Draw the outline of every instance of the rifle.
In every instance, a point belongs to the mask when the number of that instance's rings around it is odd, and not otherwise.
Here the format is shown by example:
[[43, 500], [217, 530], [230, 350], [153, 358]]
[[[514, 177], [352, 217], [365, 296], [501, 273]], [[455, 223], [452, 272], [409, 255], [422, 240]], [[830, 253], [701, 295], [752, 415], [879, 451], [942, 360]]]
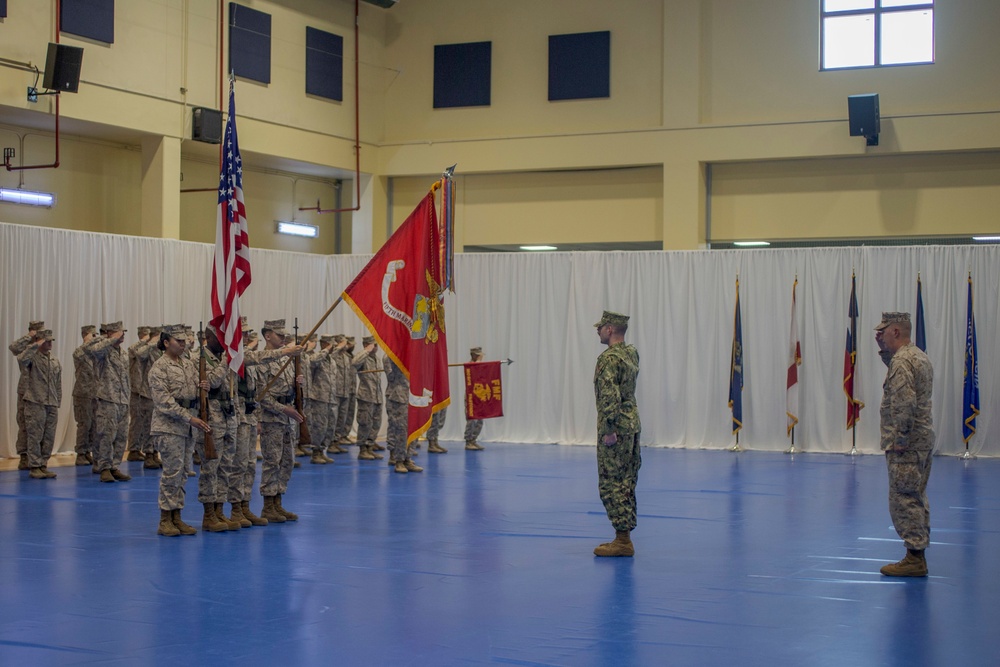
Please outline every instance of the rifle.
[[[207, 362], [205, 348], [205, 336], [203, 326], [203, 322], [200, 322], [198, 335], [200, 346], [199, 371], [199, 382], [205, 382], [207, 378]], [[199, 404], [200, 408], [199, 415], [201, 419], [207, 423], [210, 423], [208, 400], [208, 391], [203, 388], [199, 388]], [[218, 455], [215, 449], [213, 437], [211, 433], [203, 433], [204, 441], [204, 460], [211, 460], [217, 459]]]
[[[295, 408], [301, 415], [305, 416], [303, 405], [303, 391], [301, 385], [299, 385], [297, 379], [301, 373], [301, 355], [294, 357], [294, 372], [295, 378], [294, 382], [295, 392], [294, 404]], [[300, 423], [299, 430], [299, 445], [311, 445], [312, 443], [306, 420], [304, 420]], [[298, 326], [296, 317], [294, 321], [294, 325], [293, 329], [295, 337], [295, 343], [298, 344]]]

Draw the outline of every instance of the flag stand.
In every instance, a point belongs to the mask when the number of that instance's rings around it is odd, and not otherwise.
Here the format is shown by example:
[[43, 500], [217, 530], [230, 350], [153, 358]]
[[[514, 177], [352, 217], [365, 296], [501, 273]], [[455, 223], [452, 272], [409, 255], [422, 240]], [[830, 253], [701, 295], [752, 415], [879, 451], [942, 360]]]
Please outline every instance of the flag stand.
[[968, 444], [966, 441], [966, 449], [964, 453], [961, 457], [962, 460], [967, 461], [971, 460], [975, 460], [977, 457], [969, 451]]
[[795, 442], [795, 427], [793, 426], [790, 432], [791, 436], [791, 446], [784, 453], [792, 455], [796, 453]]
[[734, 452], [741, 452], [743, 451], [739, 444], [739, 432], [737, 432], [736, 435], [736, 442], [729, 450], [729, 451]]
[[852, 425], [852, 448], [848, 456], [857, 456], [859, 453], [856, 447], [856, 423]]

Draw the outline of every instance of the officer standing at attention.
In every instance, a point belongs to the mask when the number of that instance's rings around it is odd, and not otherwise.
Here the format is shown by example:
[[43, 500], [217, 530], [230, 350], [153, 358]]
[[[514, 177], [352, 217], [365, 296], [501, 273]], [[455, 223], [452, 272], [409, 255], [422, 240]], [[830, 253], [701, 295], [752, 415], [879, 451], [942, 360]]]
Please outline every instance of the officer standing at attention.
[[634, 556], [634, 547], [629, 535], [637, 523], [635, 487], [641, 462], [639, 439], [641, 427], [635, 394], [637, 377], [639, 370], [639, 356], [635, 347], [626, 343], [624, 339], [628, 326], [629, 316], [604, 310], [602, 319], [595, 325], [601, 344], [608, 346], [598, 357], [594, 379], [597, 414], [597, 449], [599, 492], [609, 518], [616, 531], [616, 537], [613, 542], [601, 544], [593, 550], [596, 556]]
[[36, 333], [35, 341], [17, 357], [22, 372], [27, 378], [23, 397], [26, 450], [31, 479], [55, 478], [56, 474], [48, 470], [47, 463], [53, 448], [57, 417], [62, 395], [61, 368], [60, 361], [50, 354], [54, 338], [51, 330], [43, 330]]
[[909, 312], [884, 312], [875, 336], [883, 362], [888, 366], [880, 409], [880, 445], [885, 454], [888, 472], [889, 508], [894, 527], [907, 548], [907, 555], [899, 562], [883, 566], [880, 570], [884, 576], [921, 577], [929, 574], [924, 552], [929, 544], [930, 525], [928, 500], [926, 490], [930, 472], [935, 434], [933, 429], [931, 409], [933, 370], [929, 357], [910, 341], [911, 325]]

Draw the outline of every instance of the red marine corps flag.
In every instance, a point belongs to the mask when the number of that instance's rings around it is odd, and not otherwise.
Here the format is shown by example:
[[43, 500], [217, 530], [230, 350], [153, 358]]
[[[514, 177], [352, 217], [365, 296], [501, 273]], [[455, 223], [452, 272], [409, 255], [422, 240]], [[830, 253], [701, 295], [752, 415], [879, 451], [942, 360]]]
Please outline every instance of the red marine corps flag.
[[211, 297], [212, 318], [210, 324], [215, 327], [225, 351], [227, 364], [242, 377], [244, 368], [244, 354], [240, 318], [239, 299], [251, 282], [251, 270], [249, 256], [248, 228], [242, 188], [242, 165], [237, 138], [233, 78], [230, 77], [229, 111], [221, 151], [222, 155], [217, 214], [217, 235], [212, 276]]
[[[409, 379], [408, 443], [413, 441], [429, 427], [432, 415], [450, 404], [448, 377], [443, 290], [451, 286], [451, 205], [454, 196], [449, 172], [424, 198], [343, 293], [343, 297], [377, 340], [380, 346]], [[440, 223], [436, 217], [434, 190], [442, 187], [444, 216]]]
[[465, 363], [463, 369], [465, 380], [465, 403], [467, 419], [485, 419], [503, 416], [501, 371], [501, 361]]

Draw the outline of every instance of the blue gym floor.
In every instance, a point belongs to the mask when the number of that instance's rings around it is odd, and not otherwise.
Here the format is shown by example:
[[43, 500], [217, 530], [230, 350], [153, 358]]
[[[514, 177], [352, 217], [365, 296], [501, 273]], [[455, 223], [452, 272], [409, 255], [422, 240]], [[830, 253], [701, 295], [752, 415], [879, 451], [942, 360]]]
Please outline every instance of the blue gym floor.
[[[447, 455], [419, 455], [424, 474], [395, 475], [384, 462], [358, 462], [355, 447], [333, 465], [296, 468], [283, 505], [300, 514], [299, 522], [225, 533], [169, 538], [156, 536], [158, 472], [123, 463], [133, 481], [101, 485], [88, 468], [61, 467], [56, 480], [30, 480], [26, 473], [0, 472], [0, 665], [500, 665], [838, 666], [964, 666], [1000, 664], [1000, 632], [995, 628], [1000, 594], [1000, 460], [936, 458], [931, 476], [932, 532], [928, 579], [895, 580], [882, 577], [877, 569], [905, 553], [888, 519], [884, 461], [881, 457], [644, 449], [638, 489], [639, 511], [635, 559], [595, 559], [592, 547], [614, 536], [597, 495], [595, 453], [591, 447], [487, 444], [484, 452], [467, 452], [457, 443], [445, 443]], [[191, 477], [185, 519], [200, 528], [201, 511]]]

